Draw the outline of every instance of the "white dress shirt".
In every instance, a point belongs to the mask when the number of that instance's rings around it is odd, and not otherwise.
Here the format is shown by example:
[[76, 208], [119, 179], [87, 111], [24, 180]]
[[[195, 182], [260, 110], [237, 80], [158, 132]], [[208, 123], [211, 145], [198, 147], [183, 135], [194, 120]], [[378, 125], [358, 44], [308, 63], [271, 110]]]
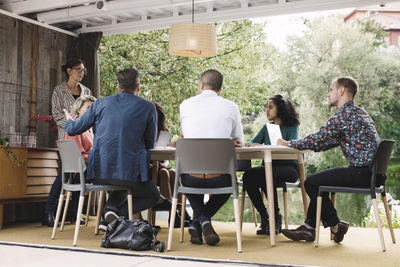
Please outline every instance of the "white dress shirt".
[[217, 95], [216, 91], [210, 90], [205, 90], [200, 94], [183, 101], [180, 106], [180, 120], [183, 136], [186, 138], [229, 138], [233, 139], [238, 138], [244, 143], [244, 136], [241, 122], [241, 118], [238, 106], [234, 103]]

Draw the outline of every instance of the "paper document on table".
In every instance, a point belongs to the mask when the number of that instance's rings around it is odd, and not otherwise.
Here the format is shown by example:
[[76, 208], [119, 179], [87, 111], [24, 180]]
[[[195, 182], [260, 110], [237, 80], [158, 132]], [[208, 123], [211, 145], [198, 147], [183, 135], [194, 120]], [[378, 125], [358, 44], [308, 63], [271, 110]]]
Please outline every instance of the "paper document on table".
[[160, 131], [160, 134], [155, 145], [156, 148], [162, 147], [166, 147], [167, 145], [170, 141], [172, 137], [172, 134], [170, 132], [166, 131]]
[[271, 144], [272, 145], [277, 145], [277, 140], [282, 137], [279, 125], [276, 124], [266, 123], [266, 125], [268, 132]]

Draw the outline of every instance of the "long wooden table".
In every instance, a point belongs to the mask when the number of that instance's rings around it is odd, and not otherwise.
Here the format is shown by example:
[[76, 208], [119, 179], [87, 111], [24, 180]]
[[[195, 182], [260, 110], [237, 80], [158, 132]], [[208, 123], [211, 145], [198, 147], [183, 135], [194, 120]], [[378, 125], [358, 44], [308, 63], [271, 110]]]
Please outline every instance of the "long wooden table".
[[[271, 246], [274, 246], [276, 241], [275, 226], [275, 218], [273, 182], [272, 160], [298, 160], [298, 167], [300, 182], [302, 190], [303, 205], [305, 214], [307, 213], [308, 204], [307, 201], [307, 196], [304, 189], [305, 176], [303, 154], [306, 152], [287, 147], [274, 145], [259, 145], [261, 146], [236, 148], [236, 156], [238, 160], [243, 159], [264, 159], [266, 178], [268, 205], [269, 216], [270, 236], [270, 240]], [[151, 149], [151, 159], [153, 162], [153, 181], [156, 181], [158, 174], [158, 161], [163, 160], [175, 160], [175, 148], [168, 147], [164, 149]]]

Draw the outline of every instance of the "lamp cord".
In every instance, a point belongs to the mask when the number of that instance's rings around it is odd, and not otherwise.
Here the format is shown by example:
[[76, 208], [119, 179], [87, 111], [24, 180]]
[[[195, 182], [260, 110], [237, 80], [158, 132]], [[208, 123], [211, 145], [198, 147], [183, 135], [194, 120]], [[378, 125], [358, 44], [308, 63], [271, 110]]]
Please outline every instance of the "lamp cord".
[[192, 0], [192, 23], [194, 23], [194, 0]]

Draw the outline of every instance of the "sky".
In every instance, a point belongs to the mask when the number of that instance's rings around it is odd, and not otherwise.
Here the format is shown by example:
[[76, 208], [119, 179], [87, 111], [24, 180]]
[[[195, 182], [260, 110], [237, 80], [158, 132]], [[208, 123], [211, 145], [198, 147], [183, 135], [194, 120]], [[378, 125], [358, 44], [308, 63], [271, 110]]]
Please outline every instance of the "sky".
[[251, 20], [258, 23], [268, 21], [267, 25], [264, 31], [267, 38], [267, 42], [271, 43], [277, 47], [281, 50], [286, 50], [286, 37], [293, 35], [300, 36], [306, 28], [303, 22], [302, 18], [312, 19], [317, 17], [331, 15], [331, 14], [348, 15], [355, 8], [348, 8], [344, 9], [340, 9], [334, 10], [313, 12], [293, 14], [287, 15], [283, 15], [271, 17], [257, 18]]

